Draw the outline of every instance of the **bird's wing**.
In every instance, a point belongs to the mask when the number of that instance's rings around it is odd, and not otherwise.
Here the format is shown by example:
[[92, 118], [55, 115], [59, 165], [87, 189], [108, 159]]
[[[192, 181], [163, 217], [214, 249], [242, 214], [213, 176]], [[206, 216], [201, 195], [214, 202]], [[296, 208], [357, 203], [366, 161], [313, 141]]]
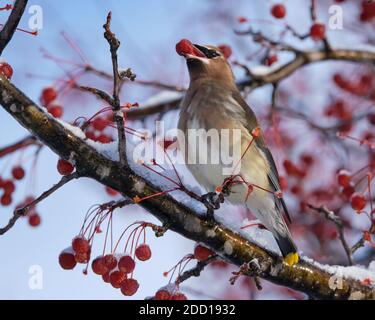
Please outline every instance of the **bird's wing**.
[[[254, 139], [258, 148], [263, 152], [270, 166], [270, 170], [268, 174], [268, 178], [273, 191], [280, 191], [279, 174], [274, 160], [272, 155], [266, 144], [263, 136], [261, 132], [260, 135]], [[251, 109], [238, 91], [233, 92], [233, 97], [245, 112], [245, 118], [247, 120], [243, 123], [249, 132], [253, 132], [251, 131], [258, 126], [258, 122], [254, 113]], [[276, 205], [279, 210], [283, 209], [284, 212], [289, 222], [291, 222], [291, 218], [288, 211], [284, 199], [275, 196], [275, 201]]]

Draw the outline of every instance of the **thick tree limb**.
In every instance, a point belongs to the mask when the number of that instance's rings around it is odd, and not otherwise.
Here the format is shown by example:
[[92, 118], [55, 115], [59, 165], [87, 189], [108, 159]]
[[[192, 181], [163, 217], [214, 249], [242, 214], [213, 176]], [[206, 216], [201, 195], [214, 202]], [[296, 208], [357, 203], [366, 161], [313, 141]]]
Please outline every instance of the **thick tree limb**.
[[[253, 75], [253, 77], [248, 77], [243, 80], [237, 82], [237, 86], [241, 91], [245, 88], [255, 89], [268, 84], [276, 84], [288, 77], [301, 67], [317, 62], [333, 60], [353, 62], [369, 62], [375, 65], [375, 52], [356, 50], [334, 49], [329, 51], [324, 50], [316, 51], [305, 51], [307, 52], [298, 51], [294, 59], [274, 70], [264, 75]], [[140, 108], [131, 110], [127, 112], [127, 118], [132, 119], [141, 118], [150, 115], [175, 109], [178, 109], [181, 99], [180, 98], [164, 103], [162, 102], [146, 108]]]
[[[347, 299], [351, 298], [368, 299], [375, 299], [375, 290], [354, 279], [342, 279], [342, 287], [330, 286], [332, 275], [327, 271], [302, 259], [298, 264], [291, 267], [287, 265], [275, 254], [264, 249], [244, 238], [236, 232], [217, 222], [205, 218], [168, 195], [152, 197], [140, 202], [141, 206], [150, 212], [164, 224], [168, 224], [170, 229], [192, 240], [201, 242], [230, 262], [240, 267], [240, 266], [256, 258], [259, 263], [259, 276], [277, 284], [286, 286], [304, 292], [310, 296], [322, 299]], [[161, 191], [159, 188], [136, 174], [128, 168], [124, 169], [118, 162], [107, 158], [74, 134], [51, 116], [46, 113], [5, 78], [0, 75], [0, 103], [17, 121], [62, 158], [73, 160], [80, 175], [88, 177], [116, 190], [131, 198], [137, 196], [143, 198]], [[140, 185], [145, 185], [142, 189], [136, 186]]]
[[0, 32], [0, 55], [2, 55], [2, 53], [5, 48], [11, 39], [13, 35], [16, 30], [20, 20], [26, 7], [28, 0], [16, 0], [13, 6], [13, 8], [6, 23]]

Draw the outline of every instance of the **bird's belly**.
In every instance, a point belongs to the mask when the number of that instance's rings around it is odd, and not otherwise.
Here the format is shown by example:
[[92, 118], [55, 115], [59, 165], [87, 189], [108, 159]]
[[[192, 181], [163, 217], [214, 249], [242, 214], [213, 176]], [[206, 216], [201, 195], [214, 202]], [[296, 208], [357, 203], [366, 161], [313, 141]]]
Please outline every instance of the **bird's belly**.
[[[227, 177], [236, 177], [235, 181], [245, 181], [241, 183], [232, 184], [231, 192], [227, 199], [233, 203], [246, 203], [250, 208], [258, 210], [269, 206], [270, 202], [273, 198], [272, 194], [262, 189], [269, 189], [269, 183], [267, 173], [269, 169], [268, 164], [262, 151], [258, 149], [253, 142], [249, 149], [248, 147], [252, 137], [243, 129], [241, 139], [234, 143], [229, 150], [233, 155], [233, 150], [240, 150], [239, 158], [243, 156], [242, 160], [238, 159], [229, 166], [234, 168], [230, 173], [224, 171], [228, 168], [228, 163], [222, 162], [221, 152], [226, 152], [227, 150], [220, 150], [221, 146], [221, 136], [219, 133], [219, 141], [211, 140], [203, 152], [207, 152], [207, 160], [213, 159], [212, 154], [219, 155], [219, 163], [196, 163], [188, 156], [202, 152], [197, 145], [186, 143], [187, 149], [187, 166], [198, 182], [209, 192], [215, 191], [216, 187], [221, 186]], [[198, 123], [190, 123], [189, 129], [201, 127]], [[248, 184], [252, 185], [252, 191], [249, 193], [251, 189]]]

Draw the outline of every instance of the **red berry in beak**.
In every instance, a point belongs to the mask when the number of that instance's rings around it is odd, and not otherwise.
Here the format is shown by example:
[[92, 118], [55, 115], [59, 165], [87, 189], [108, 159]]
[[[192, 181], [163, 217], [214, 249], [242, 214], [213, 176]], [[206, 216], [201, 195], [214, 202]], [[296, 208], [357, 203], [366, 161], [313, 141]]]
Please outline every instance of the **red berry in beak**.
[[205, 57], [205, 55], [198, 49], [188, 40], [186, 39], [181, 39], [176, 45], [176, 51], [179, 55], [183, 56], [190, 55], [198, 57]]
[[194, 52], [193, 47], [193, 45], [189, 40], [185, 39], [181, 39], [176, 45], [176, 52], [180, 55], [192, 54]]

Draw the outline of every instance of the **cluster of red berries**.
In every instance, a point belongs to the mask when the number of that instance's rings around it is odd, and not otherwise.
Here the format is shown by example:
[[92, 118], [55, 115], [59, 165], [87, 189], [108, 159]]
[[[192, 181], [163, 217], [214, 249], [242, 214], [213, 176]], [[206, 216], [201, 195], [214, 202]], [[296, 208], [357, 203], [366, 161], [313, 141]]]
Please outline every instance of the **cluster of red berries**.
[[12, 195], [16, 189], [15, 181], [17, 180], [21, 180], [24, 178], [25, 174], [25, 170], [20, 166], [16, 166], [12, 168], [12, 177], [13, 178], [4, 180], [0, 177], [0, 187], [3, 191], [3, 193], [0, 199], [0, 204], [4, 206], [9, 206], [12, 202]]
[[136, 248], [134, 258], [128, 254], [109, 254], [96, 257], [92, 262], [92, 269], [94, 273], [101, 275], [104, 282], [109, 283], [116, 289], [120, 288], [122, 293], [126, 296], [131, 296], [135, 294], [139, 288], [139, 284], [137, 280], [133, 278], [133, 272], [136, 266], [135, 257], [140, 261], [148, 261], [151, 257], [151, 250], [147, 244], [142, 244]]
[[11, 66], [8, 63], [4, 62], [0, 62], [0, 73], [6, 77], [7, 79], [11, 79], [11, 78], [13, 74], [13, 70]]
[[72, 241], [72, 245], [61, 252], [59, 256], [59, 261], [60, 265], [63, 269], [68, 270], [73, 269], [77, 263], [86, 264], [90, 260], [91, 250], [91, 246], [89, 241], [82, 236], [76, 236]]
[[341, 187], [341, 192], [345, 197], [349, 199], [352, 208], [358, 212], [361, 212], [365, 207], [367, 202], [364, 194], [359, 192], [355, 192], [355, 188], [354, 187], [355, 183], [353, 181], [353, 176], [348, 170], [342, 169], [337, 173], [337, 181], [338, 183]]
[[346, 79], [341, 73], [337, 73], [333, 75], [333, 80], [336, 85], [340, 88], [352, 94], [362, 96], [368, 96], [371, 100], [375, 100], [375, 92], [374, 88], [375, 80], [373, 74], [369, 73], [365, 73], [361, 75], [357, 78], [353, 80], [354, 79]]
[[113, 137], [111, 135], [104, 133], [105, 129], [113, 124], [113, 116], [114, 115], [110, 114], [106, 117], [104, 116], [100, 117], [96, 117], [92, 120], [91, 120], [88, 128], [85, 132], [86, 138], [95, 141], [103, 143], [109, 143], [113, 141]]
[[63, 114], [63, 109], [61, 105], [57, 102], [58, 93], [54, 87], [47, 87], [42, 90], [41, 98], [40, 96], [40, 101], [42, 105], [46, 107], [48, 112], [53, 116], [56, 118], [60, 118]]
[[339, 99], [337, 99], [337, 100], [333, 102], [325, 108], [324, 113], [324, 115], [328, 117], [335, 118], [342, 121], [343, 122], [338, 129], [340, 133], [349, 133], [352, 129], [352, 120], [353, 116], [352, 112], [349, 108], [349, 107], [343, 100]]
[[159, 289], [155, 294], [154, 299], [157, 300], [187, 300], [187, 299], [186, 295], [179, 291], [178, 286], [177, 286], [173, 284], [170, 284], [166, 286]]

